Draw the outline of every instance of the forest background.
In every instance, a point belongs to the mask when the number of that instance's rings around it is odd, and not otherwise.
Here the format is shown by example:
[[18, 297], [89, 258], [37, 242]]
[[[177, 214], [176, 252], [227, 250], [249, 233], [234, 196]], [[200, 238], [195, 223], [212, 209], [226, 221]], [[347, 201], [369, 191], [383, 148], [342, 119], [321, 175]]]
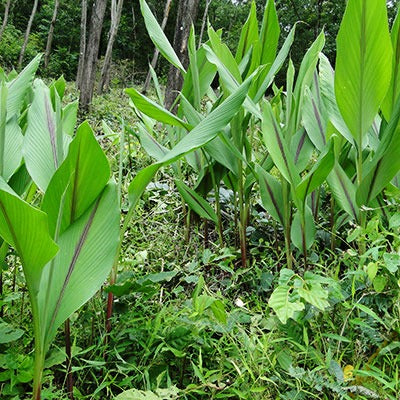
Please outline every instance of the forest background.
[[[24, 36], [32, 13], [32, 9], [37, 1], [37, 6], [33, 20], [28, 42], [21, 66], [27, 63], [39, 52], [45, 52], [56, 3], [58, 8], [54, 28], [54, 36], [48, 66], [41, 69], [41, 75], [56, 78], [62, 75], [71, 82], [76, 79], [80, 54], [82, 5], [87, 4], [87, 32], [93, 11], [94, 2], [89, 0], [35, 0], [1, 0], [0, 5], [0, 16], [3, 27], [0, 44], [0, 65], [6, 69], [17, 68], [24, 40]], [[318, 35], [323, 27], [326, 35], [326, 45], [323, 51], [333, 63], [335, 55], [335, 41], [346, 0], [277, 0], [276, 5], [282, 32], [281, 41], [296, 21], [303, 21], [298, 26], [296, 33], [297, 38], [291, 50], [291, 57], [297, 67], [305, 52]], [[138, 0], [125, 0], [122, 6], [121, 15], [112, 55], [112, 75], [111, 84], [125, 87], [133, 84], [144, 83], [148, 70], [148, 65], [153, 55], [154, 47], [146, 30]], [[196, 33], [200, 33], [204, 16], [208, 17], [212, 26], [223, 30], [224, 41], [232, 48], [237, 41], [250, 8], [250, 2], [245, 0], [201, 0], [197, 2], [198, 8], [194, 22]], [[99, 54], [99, 58], [105, 58], [111, 23], [111, 7], [108, 3], [102, 27]], [[165, 28], [165, 33], [172, 43], [175, 34], [179, 0], [171, 1], [168, 19]], [[161, 24], [163, 16], [165, 4], [157, 0], [149, 0], [149, 5]], [[166, 81], [168, 63], [160, 58], [156, 71]], [[388, 3], [390, 20], [394, 19], [396, 2], [392, 1]], [[257, 11], [261, 15], [265, 4], [264, 0], [257, 0]], [[9, 15], [6, 22], [4, 17], [7, 6]], [[207, 13], [204, 12], [209, 2]]]

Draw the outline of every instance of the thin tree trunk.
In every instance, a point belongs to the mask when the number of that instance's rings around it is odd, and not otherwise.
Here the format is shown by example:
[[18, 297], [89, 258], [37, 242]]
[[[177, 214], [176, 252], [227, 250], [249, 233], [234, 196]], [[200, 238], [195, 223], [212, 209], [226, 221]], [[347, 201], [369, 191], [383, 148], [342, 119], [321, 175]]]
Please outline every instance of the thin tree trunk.
[[86, 35], [87, 19], [87, 0], [82, 0], [81, 20], [80, 43], [80, 50], [78, 67], [76, 81], [76, 86], [79, 90], [81, 88], [82, 78], [82, 74], [86, 52], [86, 39], [87, 33]]
[[109, 34], [109, 38], [103, 66], [101, 73], [101, 76], [98, 88], [99, 93], [103, 93], [103, 90], [108, 90], [109, 86], [110, 76], [111, 63], [112, 59], [112, 51], [114, 42], [117, 35], [118, 30], [123, 6], [123, 0], [118, 0], [118, 5], [116, 0], [112, 0], [111, 11], [111, 24]]
[[[187, 48], [191, 24], [196, 21], [198, 10], [199, 0], [180, 0], [178, 6], [178, 11], [174, 37], [173, 47], [181, 62], [185, 69], [186, 69], [189, 63]], [[168, 75], [167, 85], [165, 99], [165, 105], [167, 109], [171, 108], [175, 100], [177, 95], [176, 93], [182, 88], [183, 82], [183, 78], [179, 70], [171, 65]]]
[[202, 39], [204, 32], [208, 14], [209, 6], [211, 4], [211, 0], [206, 0], [206, 4], [205, 9], [203, 16], [202, 22], [201, 29], [199, 37], [198, 47], [199, 49], [202, 43]]
[[6, 27], [8, 20], [9, 12], [10, 10], [11, 0], [7, 0], [5, 7], [4, 15], [2, 25], [0, 29], [0, 42], [2, 37], [2, 36]]
[[323, 0], [317, 0], [317, 23], [315, 29], [315, 33], [314, 35], [316, 39], [319, 34], [319, 32], [321, 24], [322, 8], [323, 4]]
[[93, 96], [97, 63], [102, 29], [107, 4], [107, 0], [96, 0], [93, 5], [93, 8], [89, 33], [87, 44], [87, 48], [84, 65], [82, 73], [80, 104], [81, 108], [84, 112], [88, 110], [90, 104]]
[[[167, 23], [171, 6], [172, 2], [172, 0], [167, 0], [165, 5], [163, 18], [161, 26], [161, 30], [162, 28], [163, 32], [165, 28]], [[151, 68], [155, 69], [158, 59], [159, 53], [159, 51], [156, 47], [155, 49], [151, 63]], [[149, 69], [142, 92], [144, 94], [146, 94], [148, 87], [150, 83], [151, 75], [150, 69]]]
[[36, 13], [38, 4], [38, 0], [34, 0], [34, 2], [31, 14], [28, 23], [27, 28], [25, 34], [24, 41], [21, 50], [18, 63], [18, 69], [22, 69], [21, 68], [27, 45], [34, 18]]
[[53, 14], [49, 30], [46, 47], [44, 61], [44, 65], [46, 69], [48, 66], [50, 53], [51, 51], [54, 33], [54, 29], [57, 17], [57, 16], [60, 0], [55, 0]]
[[[137, 38], [136, 29], [136, 19], [134, 5], [132, 2], [132, 34], [134, 42], [136, 42]], [[132, 64], [132, 84], [133, 84], [135, 73], [135, 60], [133, 55]]]

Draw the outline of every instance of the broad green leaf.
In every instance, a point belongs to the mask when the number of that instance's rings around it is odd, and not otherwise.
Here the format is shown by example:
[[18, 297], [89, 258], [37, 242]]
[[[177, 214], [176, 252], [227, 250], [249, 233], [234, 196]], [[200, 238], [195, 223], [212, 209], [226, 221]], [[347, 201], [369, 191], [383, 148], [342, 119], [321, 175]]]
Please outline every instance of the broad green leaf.
[[[25, 164], [22, 164], [9, 180], [8, 183], [9, 185], [12, 189], [18, 196], [22, 196], [32, 184], [32, 180], [26, 168]], [[36, 184], [35, 187], [36, 189]]]
[[256, 165], [256, 171], [259, 177], [259, 182], [261, 198], [263, 207], [269, 212], [269, 214], [283, 226], [285, 226], [286, 222], [284, 216], [282, 188], [280, 182], [261, 167]]
[[11, 342], [19, 339], [24, 333], [25, 332], [21, 329], [15, 328], [11, 325], [5, 322], [0, 322], [0, 344], [3, 344]]
[[369, 129], [388, 90], [392, 74], [392, 48], [388, 25], [386, 0], [349, 0], [347, 4], [346, 9], [337, 38], [337, 50], [335, 80], [335, 91], [338, 106], [344, 120], [355, 140], [359, 151], [361, 147], [363, 137]]
[[295, 274], [293, 270], [287, 268], [283, 268], [280, 270], [278, 284], [281, 286], [288, 286], [289, 284], [289, 283]]
[[304, 203], [308, 195], [321, 186], [331, 171], [333, 167], [335, 162], [335, 158], [333, 146], [333, 141], [330, 141], [330, 143], [325, 150], [319, 157], [317, 161], [312, 168], [305, 177], [303, 177], [301, 182], [296, 188], [296, 196]]
[[130, 88], [125, 90], [125, 91], [130, 97], [134, 105], [137, 109], [145, 114], [150, 117], [160, 122], [174, 126], [182, 127], [189, 130], [193, 127], [179, 118], [155, 102], [140, 94], [135, 88]]
[[310, 160], [312, 160], [312, 156], [314, 151], [314, 147], [307, 134], [304, 128], [300, 128], [296, 133], [291, 139], [290, 148], [291, 153], [294, 155], [294, 161], [298, 171], [301, 172], [310, 164]]
[[[86, 210], [84, 214], [68, 227], [59, 237], [57, 241], [60, 251], [52, 261], [46, 265], [43, 270], [38, 300], [39, 306], [39, 318], [41, 322], [41, 332], [46, 349], [56, 334], [57, 328], [74, 312], [93, 296], [105, 281], [113, 265], [119, 241], [119, 205], [116, 184], [110, 183], [90, 207]], [[91, 166], [96, 171], [96, 163]]]
[[383, 258], [384, 258], [385, 266], [392, 274], [396, 274], [400, 266], [400, 254], [394, 253], [384, 253]]
[[[223, 61], [211, 48], [206, 45], [202, 45], [206, 51], [208, 60], [216, 66], [218, 70], [220, 79], [222, 81], [224, 89], [226, 93], [232, 93], [240, 86], [241, 78], [237, 81], [231, 72], [223, 62]], [[257, 106], [248, 96], [244, 103], [244, 107], [251, 113], [261, 119], [261, 115]], [[259, 75], [263, 70], [257, 70]], [[257, 76], [252, 75], [255, 77], [252, 79], [257, 79]]]
[[216, 214], [208, 202], [204, 199], [192, 189], [183, 182], [179, 180], [175, 180], [175, 183], [179, 192], [189, 207], [191, 209], [202, 218], [213, 221], [216, 225], [218, 223], [218, 219]]
[[282, 67], [289, 53], [292, 44], [294, 40], [295, 32], [296, 24], [291, 30], [288, 35], [285, 41], [277, 55], [270, 69], [266, 66], [264, 74], [260, 74], [254, 81], [249, 93], [250, 99], [251, 97], [256, 104], [262, 99], [265, 94], [266, 90], [270, 87], [276, 75]]
[[294, 216], [291, 227], [291, 239], [294, 245], [301, 251], [310, 249], [313, 244], [315, 240], [316, 228], [312, 212], [310, 208], [306, 205], [304, 208], [304, 217], [302, 214], [301, 210], [297, 210]]
[[[65, 363], [67, 357], [65, 349], [65, 347], [59, 348], [61, 347], [57, 347], [57, 348], [51, 350], [47, 356], [44, 365], [46, 369]], [[80, 347], [73, 345], [71, 349], [71, 353], [72, 357], [74, 357], [81, 353], [83, 349]]]
[[41, 58], [41, 54], [38, 54], [14, 79], [7, 83], [9, 94], [7, 101], [7, 114], [9, 119], [15, 115], [19, 116], [22, 107], [24, 102], [25, 97], [31, 85], [40, 62]]
[[172, 47], [164, 33], [150, 9], [147, 4], [145, 0], [140, 0], [140, 5], [142, 14], [144, 18], [147, 31], [152, 41], [156, 47], [164, 57], [184, 74], [186, 72], [181, 62]]
[[[260, 31], [260, 43], [261, 47], [260, 64], [268, 65], [272, 66], [273, 62], [275, 61], [278, 44], [280, 33], [280, 28], [277, 14], [274, 0], [268, 0], [265, 7], [262, 23]], [[269, 71], [270, 67], [266, 70]]]
[[59, 235], [84, 213], [100, 194], [110, 178], [110, 168], [107, 159], [95, 138], [93, 132], [88, 123], [83, 123], [78, 129], [75, 137], [70, 146], [68, 155], [63, 163], [53, 176], [44, 197], [42, 205], [42, 210], [46, 212], [49, 218], [49, 228], [52, 235], [58, 230]]
[[298, 289], [299, 294], [306, 302], [323, 311], [329, 306], [328, 297], [328, 291], [322, 288], [321, 284], [316, 282], [311, 282], [313, 283], [306, 282], [304, 286]]
[[50, 92], [46, 85], [40, 80], [36, 80], [34, 86], [34, 98], [31, 106], [28, 112], [28, 126], [25, 134], [25, 138], [23, 148], [23, 152], [26, 166], [33, 180], [44, 193], [52, 177], [55, 172], [61, 164], [65, 156], [70, 139], [68, 136], [64, 136], [57, 125], [57, 121], [56, 114], [53, 108], [50, 96]]
[[378, 271], [378, 263], [374, 262], [370, 262], [367, 267], [367, 274], [370, 281], [372, 282], [376, 276]]
[[210, 41], [210, 46], [203, 44], [204, 48], [211, 48], [213, 52], [220, 61], [222, 65], [224, 65], [226, 69], [232, 76], [233, 80], [241, 84], [242, 79], [238, 65], [236, 61], [231, 52], [226, 44], [222, 43], [220, 36], [210, 26], [208, 29], [208, 34]]
[[357, 191], [357, 201], [359, 205], [369, 205], [372, 200], [387, 186], [400, 170], [400, 159], [399, 155], [400, 141], [400, 98], [394, 109], [389, 123], [383, 132], [382, 137], [375, 154], [372, 159], [368, 159], [364, 168], [364, 176]]
[[206, 168], [201, 169], [199, 176], [195, 185], [195, 191], [204, 197], [208, 195], [215, 187], [214, 182], [221, 182], [226, 175], [228, 171], [224, 166], [217, 162], [209, 164]]
[[306, 130], [309, 137], [316, 148], [321, 151], [325, 147], [326, 143], [326, 133], [328, 116], [324, 106], [317, 96], [307, 87], [305, 90], [305, 96], [303, 104], [302, 115], [302, 122]]
[[188, 49], [189, 59], [190, 63], [189, 68], [191, 72], [192, 84], [193, 91], [194, 105], [197, 110], [200, 110], [201, 95], [199, 71], [198, 67], [197, 58], [197, 54], [195, 36], [194, 26], [192, 24], [188, 41]]
[[224, 304], [221, 300], [216, 299], [211, 305], [210, 308], [218, 322], [225, 324], [227, 323], [227, 315]]
[[[295, 68], [292, 59], [289, 59], [289, 63], [288, 68], [286, 74], [286, 94], [285, 103], [286, 107], [285, 114], [286, 112], [285, 125], [285, 130], [290, 132], [291, 129], [296, 130], [294, 118], [293, 116], [294, 114], [295, 101], [293, 93], [295, 72]], [[277, 101], [277, 107], [278, 109], [282, 108], [283, 102], [281, 98], [281, 94], [278, 92], [274, 99]], [[280, 115], [281, 111], [276, 111], [276, 115]]]
[[280, 321], [284, 324], [286, 324], [288, 319], [294, 317], [296, 312], [302, 311], [304, 308], [304, 304], [296, 300], [293, 301], [291, 298], [291, 288], [287, 286], [278, 286], [273, 292], [268, 302], [268, 304], [275, 312]]
[[158, 161], [164, 157], [168, 153], [168, 149], [159, 143], [147, 130], [141, 122], [138, 122], [136, 125], [137, 130], [133, 133], [139, 138], [141, 145], [147, 153]]
[[386, 276], [377, 276], [373, 281], [373, 285], [374, 289], [377, 293], [382, 293], [385, 288], [388, 282], [388, 280]]
[[357, 220], [359, 212], [359, 208], [356, 201], [356, 190], [355, 186], [346, 174], [342, 167], [336, 162], [331, 172], [327, 178], [327, 181], [337, 202], [341, 207], [345, 211], [354, 219]]
[[77, 100], [66, 105], [62, 110], [62, 125], [63, 133], [72, 137], [74, 133], [75, 125], [76, 127], [77, 119], [78, 107], [79, 103]]
[[8, 181], [21, 165], [22, 157], [23, 135], [20, 127], [18, 124], [16, 116], [8, 120], [5, 127], [5, 133], [4, 162], [4, 166], [2, 175], [5, 180]]
[[392, 27], [391, 36], [392, 46], [393, 50], [392, 65], [392, 75], [388, 91], [386, 96], [381, 106], [382, 111], [386, 121], [389, 121], [391, 117], [393, 109], [399, 97], [400, 91], [400, 12], [398, 11], [394, 22]]
[[389, 227], [390, 229], [399, 228], [400, 226], [400, 213], [396, 212], [398, 213], [393, 214], [390, 219], [389, 222]]
[[237, 158], [230, 148], [226, 145], [226, 141], [222, 140], [221, 136], [223, 133], [204, 146], [205, 151], [216, 161], [225, 167], [231, 172], [237, 176], [238, 174], [238, 165]]
[[326, 107], [329, 118], [331, 122], [341, 135], [345, 138], [351, 143], [354, 143], [354, 139], [342, 117], [339, 110], [336, 100], [334, 85], [334, 71], [327, 57], [322, 53], [320, 54], [319, 69], [319, 79], [320, 83], [321, 93], [322, 100]]
[[282, 175], [290, 184], [294, 186], [298, 184], [300, 180], [294, 161], [294, 158], [289, 149], [289, 147], [282, 133], [280, 126], [276, 120], [271, 105], [266, 100], [263, 104], [263, 114], [262, 127], [264, 143], [265, 144], [274, 163]]
[[319, 35], [307, 51], [301, 63], [298, 75], [296, 82], [294, 93], [295, 98], [298, 103], [301, 95], [302, 97], [305, 88], [311, 84], [316, 66], [318, 62], [320, 54], [324, 46], [325, 42], [325, 36], [323, 31]]
[[38, 291], [42, 270], [46, 263], [54, 257], [57, 252], [58, 248], [50, 236], [48, 230], [48, 226], [47, 215], [31, 206], [19, 198], [4, 181], [0, 176], [0, 236], [15, 249], [21, 259], [28, 287], [34, 298]]
[[325, 36], [322, 31], [317, 38], [313, 43], [306, 53], [301, 63], [300, 68], [296, 81], [295, 88], [293, 93], [295, 102], [295, 118], [293, 119], [294, 123], [294, 129], [298, 129], [301, 117], [302, 107], [304, 96], [304, 92], [307, 86], [310, 86], [320, 54], [324, 46], [325, 42]]
[[183, 114], [189, 123], [193, 126], [197, 125], [203, 119], [203, 115], [189, 102], [183, 94], [181, 94], [180, 97], [180, 102], [178, 114], [183, 112]]
[[175, 270], [171, 271], [166, 271], [147, 275], [142, 278], [138, 279], [137, 282], [142, 285], [150, 282], [153, 283], [165, 282], [169, 282], [177, 275], [179, 271], [178, 270]]
[[397, 174], [396, 175], [391, 182], [395, 188], [400, 189], [400, 172]]
[[235, 58], [238, 65], [244, 57], [249, 51], [259, 38], [258, 35], [258, 26], [256, 6], [255, 2], [253, 0], [250, 7], [250, 11], [247, 19], [242, 29], [237, 47], [237, 50]]
[[[210, 63], [207, 58], [205, 49], [201, 47], [196, 54], [197, 69], [199, 73], [199, 96], [201, 100], [208, 90], [212, 90], [210, 86], [216, 74], [217, 69], [214, 64]], [[181, 92], [192, 105], [196, 105], [193, 87], [193, 81], [191, 68], [189, 68], [185, 76], [183, 86]]]
[[56, 91], [60, 99], [63, 99], [65, 91], [66, 85], [66, 81], [64, 77], [65, 76], [62, 76], [55, 81], [49, 86], [52, 96], [52, 100], [54, 101], [53, 99], [54, 95], [54, 91]]
[[157, 163], [149, 166], [138, 173], [129, 186], [129, 194], [130, 208], [134, 207], [148, 184], [163, 165], [169, 165], [184, 155], [201, 147], [215, 138], [219, 132], [223, 130], [240, 108], [245, 98], [252, 78], [250, 76], [239, 88], [205, 118], [169, 152]]

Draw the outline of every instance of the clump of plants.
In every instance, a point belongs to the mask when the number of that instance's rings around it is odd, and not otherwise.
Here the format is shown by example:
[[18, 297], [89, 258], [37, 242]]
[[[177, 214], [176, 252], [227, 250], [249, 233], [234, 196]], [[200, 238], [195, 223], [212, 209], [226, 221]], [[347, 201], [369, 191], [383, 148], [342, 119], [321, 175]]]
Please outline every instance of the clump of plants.
[[[154, 98], [147, 98], [134, 88], [126, 89], [137, 121], [130, 127], [121, 119], [122, 129], [103, 123], [104, 134], [114, 140], [113, 160], [117, 184], [111, 176], [109, 162], [87, 122], [77, 127], [77, 102], [63, 104], [65, 81], [61, 78], [48, 86], [34, 77], [40, 57], [35, 58], [19, 75], [0, 73], [0, 220], [1, 252], [4, 268], [11, 263], [15, 271], [11, 297], [3, 296], [3, 312], [22, 302], [15, 285], [26, 286], [33, 318], [34, 358], [10, 360], [11, 352], [0, 358], [0, 382], [9, 381], [6, 396], [21, 396], [25, 384], [33, 380], [33, 399], [59, 396], [60, 378], [49, 379], [41, 397], [43, 372], [61, 364], [50, 351], [58, 329], [64, 323], [65, 339], [63, 355], [67, 397], [128, 399], [311, 398], [334, 399], [396, 397], [398, 390], [400, 226], [399, 212], [400, 120], [398, 39], [400, 18], [389, 28], [385, 1], [366, 2], [349, 0], [337, 39], [337, 54], [335, 70], [323, 53], [325, 34], [321, 31], [296, 70], [288, 55], [295, 36], [295, 25], [278, 49], [280, 30], [274, 0], [267, 0], [260, 23], [254, 1], [233, 55], [220, 32], [208, 26], [208, 39], [199, 44], [193, 27], [188, 42], [189, 66], [183, 66], [145, 1], [139, 0], [148, 33], [161, 54], [180, 71], [184, 83], [171, 112], [165, 108], [162, 88], [153, 69]], [[131, 135], [137, 138], [153, 163], [139, 171], [130, 179]], [[10, 343], [21, 338], [23, 332], [4, 320], [0, 325], [0, 342]], [[76, 322], [76, 311], [99, 291], [110, 273], [109, 285], [82, 310], [83, 321]], [[282, 88], [275, 85], [275, 76], [287, 63], [286, 82]], [[72, 362], [75, 353], [78, 376], [74, 386]], [[215, 78], [220, 86], [216, 92], [209, 86]], [[71, 317], [76, 330], [71, 344]], [[24, 278], [16, 272], [21, 264]], [[158, 250], [148, 240], [157, 240]]]

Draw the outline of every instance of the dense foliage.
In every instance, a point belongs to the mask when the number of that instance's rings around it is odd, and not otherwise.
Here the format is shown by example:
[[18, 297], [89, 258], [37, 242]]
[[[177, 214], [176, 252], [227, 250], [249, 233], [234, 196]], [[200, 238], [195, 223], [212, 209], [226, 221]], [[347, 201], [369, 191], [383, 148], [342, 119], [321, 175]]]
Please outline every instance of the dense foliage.
[[[276, 4], [282, 30], [287, 33], [296, 21], [302, 21], [297, 30], [297, 39], [292, 48], [292, 58], [297, 66], [305, 51], [316, 37], [321, 29], [325, 29], [327, 41], [324, 53], [334, 62], [335, 39], [346, 0], [334, 1], [306, 1], [300, 0], [284, 1], [278, 0]], [[153, 50], [151, 42], [146, 31], [140, 11], [139, 2], [126, 0], [124, 4], [117, 41], [114, 47], [114, 60], [121, 65], [115, 67], [118, 72], [113, 83], [125, 85], [142, 80], [146, 74]], [[78, 63], [80, 35], [80, 0], [61, 0], [55, 30], [55, 36], [51, 61], [46, 76], [59, 77], [62, 73], [69, 80], [74, 80]], [[25, 28], [31, 11], [31, 0], [26, 0], [14, 0], [11, 4], [11, 11], [4, 37], [0, 44], [0, 61], [2, 66], [9, 68], [16, 66]], [[211, 0], [208, 17], [212, 26], [223, 29], [226, 43], [233, 51], [249, 11], [250, 1], [232, 3], [232, 0]], [[54, 0], [41, 0], [34, 22], [25, 59], [27, 63], [38, 52], [44, 51], [53, 9]], [[177, 1], [173, 1], [169, 19], [166, 28], [167, 37], [172, 41], [175, 24]], [[163, 9], [159, 1], [149, 0], [149, 5], [161, 22]], [[110, 17], [108, 14], [104, 25], [101, 54], [105, 53]], [[197, 21], [194, 21], [197, 33], [200, 32], [201, 23], [206, 1], [201, 1]], [[264, 6], [264, 0], [257, 0], [257, 11], [260, 16]], [[390, 2], [389, 11], [393, 17], [396, 2]], [[5, 9], [0, 7], [0, 19]], [[160, 68], [166, 67], [165, 62]], [[2, 1], [3, 8], [6, 2]]]
[[[171, 64], [180, 70], [184, 83], [173, 112], [164, 108], [163, 70], [151, 71], [153, 87], [148, 98], [135, 86], [95, 98], [88, 122], [78, 123], [78, 92], [62, 77], [47, 84], [37, 77], [42, 56], [35, 56], [20, 73], [0, 71], [0, 394], [4, 400], [41, 399], [294, 399], [397, 399], [399, 391], [400, 333], [400, 14], [393, 18], [394, 2], [349, 0], [328, 19], [329, 1], [304, 2], [298, 1], [211, 2], [210, 22], [201, 44], [192, 28], [188, 41], [189, 66], [185, 69], [168, 40], [173, 29], [164, 35], [152, 11], [152, 1], [133, 2], [135, 16], [145, 20], [134, 29], [146, 29], [149, 53], [154, 43], [163, 57], [166, 68]], [[125, 58], [125, 44], [136, 62], [131, 41], [116, 45], [117, 58]], [[56, 56], [43, 76], [59, 73]], [[309, 25], [284, 22], [293, 13]], [[219, 17], [228, 28], [225, 36], [216, 30]], [[51, 15], [51, 3], [41, 3], [40, 13]], [[69, 2], [72, 17], [79, 12], [79, 2]], [[37, 25], [33, 34], [41, 44], [44, 40]], [[6, 29], [18, 29], [18, 17]]]

